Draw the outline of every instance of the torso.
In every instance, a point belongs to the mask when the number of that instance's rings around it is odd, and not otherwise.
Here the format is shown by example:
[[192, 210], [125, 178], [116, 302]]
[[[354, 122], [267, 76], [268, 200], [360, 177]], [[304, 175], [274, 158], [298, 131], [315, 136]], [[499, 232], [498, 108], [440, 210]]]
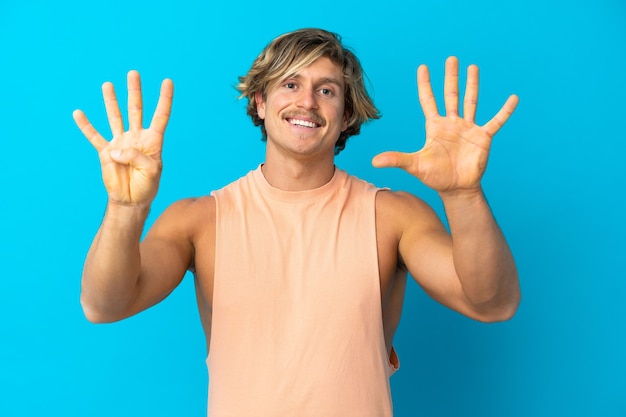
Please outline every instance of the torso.
[[[389, 204], [392, 192], [380, 191], [376, 198], [376, 226], [383, 323], [387, 349], [390, 353], [392, 340], [400, 318], [407, 276], [405, 269], [399, 265], [398, 254], [399, 232]], [[193, 204], [193, 213], [189, 218], [197, 224], [193, 228], [196, 232], [191, 239], [195, 251], [191, 268], [195, 275], [197, 299], [199, 310], [208, 348], [210, 344], [213, 290], [215, 257], [215, 233], [216, 205], [213, 197], [202, 197]]]

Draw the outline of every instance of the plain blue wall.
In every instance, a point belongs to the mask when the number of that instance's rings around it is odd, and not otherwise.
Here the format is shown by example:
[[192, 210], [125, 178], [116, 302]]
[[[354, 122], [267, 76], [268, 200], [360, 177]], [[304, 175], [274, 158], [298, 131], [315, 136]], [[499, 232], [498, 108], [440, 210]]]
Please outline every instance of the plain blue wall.
[[147, 107], [154, 106], [160, 80], [171, 76], [176, 86], [174, 109], [166, 140], [162, 186], [152, 212], [156, 214], [176, 199], [208, 193], [255, 167], [265, 155], [259, 131], [251, 125], [233, 87], [262, 47], [277, 34], [301, 27], [318, 26], [339, 32], [359, 55], [372, 84], [372, 94], [385, 117], [365, 127], [338, 158], [338, 165], [376, 184], [415, 192], [442, 212], [436, 195], [400, 170], [373, 170], [369, 159], [378, 152], [391, 149], [417, 150], [423, 142], [423, 118], [416, 97], [415, 70], [421, 62], [431, 66], [435, 88], [440, 99], [444, 57], [458, 54], [462, 65], [480, 64], [482, 86], [478, 120], [484, 123], [513, 92], [522, 98], [517, 112], [496, 138], [484, 184], [491, 205], [516, 255], [523, 288], [523, 303], [513, 321], [492, 325], [474, 323], [430, 301], [415, 284], [409, 286], [403, 319], [395, 342], [402, 361], [401, 371], [392, 377], [396, 416], [626, 416], [626, 372], [625, 185], [626, 4], [622, 0], [572, 1], [386, 1], [369, 4], [355, 1], [282, 2], [207, 2], [110, 0], [98, 2], [3, 2], [0, 6], [0, 234], [0, 416], [203, 416], [206, 404], [206, 353], [189, 276], [164, 303], [123, 323], [95, 326], [84, 320], [78, 301], [82, 261], [101, 219], [106, 200], [95, 152], [72, 123], [71, 110], [81, 107], [104, 132], [107, 128], [100, 96], [100, 83], [111, 79], [122, 94], [127, 70], [142, 71]]

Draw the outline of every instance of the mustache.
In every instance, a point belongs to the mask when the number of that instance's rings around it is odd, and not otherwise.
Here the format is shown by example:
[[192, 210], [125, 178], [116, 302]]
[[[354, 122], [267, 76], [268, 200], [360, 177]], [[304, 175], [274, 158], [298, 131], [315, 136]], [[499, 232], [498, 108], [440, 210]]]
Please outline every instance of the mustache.
[[304, 111], [287, 111], [281, 115], [283, 119], [301, 119], [310, 120], [320, 126], [324, 126], [326, 123], [322, 116], [321, 116], [315, 112], [311, 111], [306, 112]]

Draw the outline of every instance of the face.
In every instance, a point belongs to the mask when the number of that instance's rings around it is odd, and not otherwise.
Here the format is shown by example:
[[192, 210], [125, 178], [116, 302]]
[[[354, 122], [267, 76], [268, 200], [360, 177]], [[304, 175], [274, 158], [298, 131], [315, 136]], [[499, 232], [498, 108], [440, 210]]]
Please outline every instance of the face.
[[334, 146], [341, 132], [347, 128], [347, 117], [344, 106], [344, 84], [341, 68], [323, 56], [308, 66], [268, 86], [265, 99], [260, 92], [255, 95], [259, 117], [263, 119], [267, 135], [267, 152], [277, 151], [296, 156], [334, 156]]

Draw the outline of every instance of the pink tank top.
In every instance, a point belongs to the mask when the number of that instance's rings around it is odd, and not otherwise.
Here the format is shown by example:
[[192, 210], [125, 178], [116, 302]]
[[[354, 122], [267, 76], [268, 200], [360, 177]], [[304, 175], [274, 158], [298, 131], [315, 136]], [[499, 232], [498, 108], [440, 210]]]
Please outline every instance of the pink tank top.
[[207, 363], [209, 371], [208, 417], [331, 417], [335, 416], [384, 417], [392, 415], [389, 377], [395, 369], [390, 363], [384, 342], [375, 227], [375, 187], [338, 169], [330, 182], [317, 189], [300, 192], [287, 192], [272, 187], [265, 179], [260, 168], [213, 194], [217, 203], [216, 255], [211, 335]]

